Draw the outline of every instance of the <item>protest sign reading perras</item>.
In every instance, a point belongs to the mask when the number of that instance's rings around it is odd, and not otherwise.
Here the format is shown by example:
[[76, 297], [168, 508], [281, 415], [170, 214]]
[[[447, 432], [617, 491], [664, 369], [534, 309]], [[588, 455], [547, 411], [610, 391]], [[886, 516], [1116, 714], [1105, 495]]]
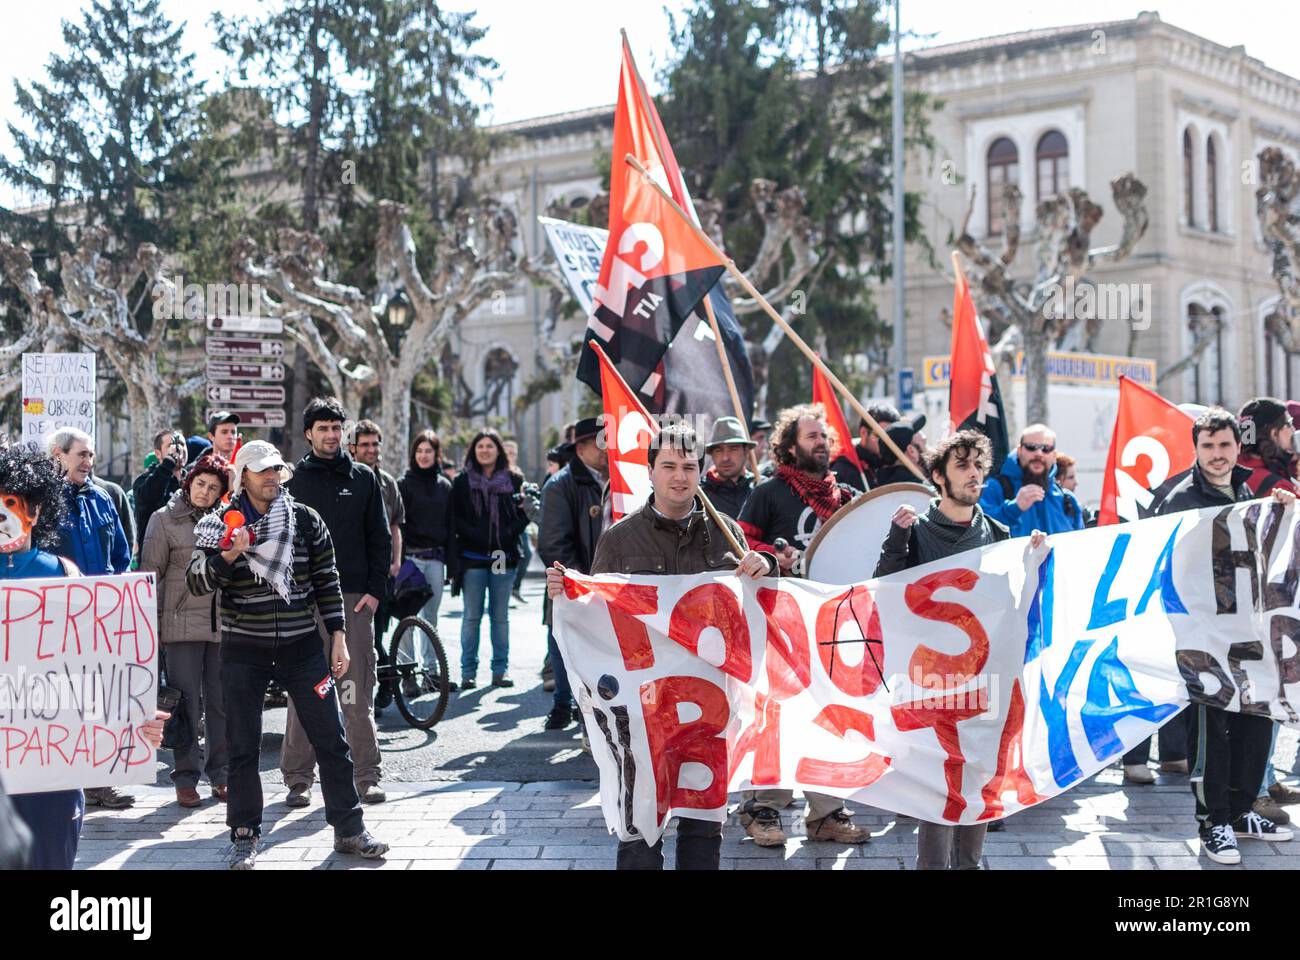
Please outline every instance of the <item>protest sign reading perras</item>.
[[22, 358], [22, 440], [43, 449], [48, 436], [60, 427], [75, 427], [94, 437], [96, 405], [96, 359], [94, 353], [23, 353]]
[[9, 793], [154, 782], [154, 751], [141, 735], [142, 725], [156, 714], [158, 645], [155, 582], [151, 573], [113, 576], [0, 581], [0, 774]]

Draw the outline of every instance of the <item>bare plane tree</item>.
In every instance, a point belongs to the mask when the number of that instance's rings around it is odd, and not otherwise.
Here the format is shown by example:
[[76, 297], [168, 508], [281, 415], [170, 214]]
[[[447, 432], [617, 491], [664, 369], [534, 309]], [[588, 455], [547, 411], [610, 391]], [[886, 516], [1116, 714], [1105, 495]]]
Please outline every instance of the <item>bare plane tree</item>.
[[[174, 426], [179, 416], [181, 399], [202, 387], [206, 377], [200, 364], [169, 365], [163, 362], [167, 319], [155, 319], [146, 332], [138, 321], [142, 295], [179, 303], [174, 283], [163, 271], [163, 254], [152, 244], [141, 244], [133, 258], [119, 262], [105, 255], [109, 234], [101, 227], [87, 228], [74, 252], [60, 254], [62, 295], [39, 280], [27, 249], [0, 241], [0, 267], [9, 283], [16, 287], [34, 323], [30, 347], [47, 337], [73, 338], [108, 360], [126, 389], [132, 465], [142, 464], [151, 449], [154, 432]], [[144, 278], [144, 292], [133, 305], [129, 297]], [[21, 353], [16, 343], [5, 350]]]
[[1046, 364], [1048, 350], [1070, 334], [1076, 323], [1086, 323], [1085, 343], [1091, 350], [1103, 322], [1099, 316], [1066, 319], [1057, 308], [1068, 279], [1077, 282], [1089, 271], [1102, 264], [1123, 261], [1146, 231], [1149, 219], [1145, 204], [1146, 186], [1130, 172], [1111, 181], [1112, 199], [1124, 218], [1120, 242], [1105, 247], [1092, 247], [1092, 233], [1104, 213], [1081, 187], [1042, 200], [1036, 209], [1035, 272], [1032, 280], [1014, 278], [1010, 271], [1019, 249], [1022, 194], [1014, 184], [1004, 187], [1002, 251], [996, 255], [968, 232], [974, 193], [957, 244], [966, 261], [973, 295], [988, 328], [989, 341], [998, 343], [995, 353], [1014, 356], [1016, 342], [1025, 353], [1026, 423], [1046, 421], [1049, 415]]
[[[433, 271], [426, 278], [417, 265], [415, 247], [402, 204], [384, 200], [379, 203], [379, 230], [375, 245], [377, 289], [373, 296], [326, 278], [325, 245], [315, 234], [289, 229], [279, 231], [277, 249], [263, 252], [251, 237], [240, 238], [233, 255], [238, 278], [263, 287], [262, 311], [284, 319], [286, 329], [328, 381], [354, 417], [372, 411], [383, 432], [391, 463], [406, 462], [410, 435], [411, 390], [417, 376], [431, 360], [440, 359], [453, 331], [479, 304], [515, 283], [519, 269], [513, 247], [517, 225], [512, 214], [490, 201], [461, 209], [448, 221], [435, 252]], [[414, 316], [395, 350], [381, 321], [388, 301], [399, 290], [405, 291]], [[372, 389], [378, 391], [378, 403], [368, 407], [364, 401]]]
[[1257, 215], [1263, 236], [1271, 252], [1273, 276], [1279, 287], [1280, 297], [1277, 307], [1265, 320], [1267, 330], [1288, 355], [1300, 354], [1300, 173], [1295, 164], [1279, 148], [1269, 147], [1258, 154], [1260, 185], [1256, 191]]

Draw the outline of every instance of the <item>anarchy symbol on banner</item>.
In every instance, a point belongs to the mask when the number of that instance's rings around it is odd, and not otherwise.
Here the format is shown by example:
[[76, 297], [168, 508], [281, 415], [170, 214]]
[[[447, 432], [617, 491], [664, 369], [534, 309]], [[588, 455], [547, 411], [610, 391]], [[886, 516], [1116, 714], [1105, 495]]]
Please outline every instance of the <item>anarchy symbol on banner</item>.
[[[837, 607], [830, 640], [819, 640], [817, 645], [836, 646], [844, 644], [864, 643], [867, 655], [869, 655], [886, 692], [890, 692], [881, 664], [877, 659], [871, 645], [876, 644], [881, 645], [883, 657], [883, 640], [868, 638], [866, 629], [862, 624], [851, 601], [859, 589], [866, 590], [855, 585], [841, 599]], [[845, 602], [849, 603], [850, 612], [861, 634], [861, 638], [840, 640], [838, 636], [841, 610]], [[828, 678], [833, 679], [834, 658], [832, 657], [827, 670]]]

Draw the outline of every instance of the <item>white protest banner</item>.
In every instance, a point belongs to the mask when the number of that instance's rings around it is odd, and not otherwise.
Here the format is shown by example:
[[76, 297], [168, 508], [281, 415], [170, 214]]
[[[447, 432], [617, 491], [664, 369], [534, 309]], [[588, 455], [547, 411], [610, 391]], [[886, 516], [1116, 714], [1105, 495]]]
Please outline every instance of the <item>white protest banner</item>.
[[151, 573], [98, 577], [0, 580], [0, 775], [8, 792], [19, 793], [155, 782], [154, 751], [140, 734], [143, 724], [156, 716], [158, 647], [155, 582]]
[[538, 221], [543, 225], [549, 243], [569, 287], [585, 316], [592, 312], [594, 288], [599, 279], [603, 253], [608, 237], [608, 229], [585, 226], [547, 217], [539, 217]]
[[1296, 724], [1295, 698], [1300, 692], [1300, 611], [1296, 607], [1300, 536], [1294, 508], [1257, 501], [1053, 536], [1035, 553], [1023, 537], [864, 583], [837, 587], [794, 579], [743, 581], [733, 575], [566, 577], [566, 596], [554, 604], [555, 631], [600, 769], [602, 804], [608, 826], [622, 838], [657, 839], [670, 815], [724, 821], [728, 790], [779, 786], [827, 793], [935, 822], [974, 823], [1005, 816], [1068, 790], [1150, 735], [1191, 700]]
[[22, 358], [22, 441], [44, 450], [47, 436], [61, 427], [73, 427], [95, 437], [96, 391], [96, 356], [92, 353], [23, 353]]

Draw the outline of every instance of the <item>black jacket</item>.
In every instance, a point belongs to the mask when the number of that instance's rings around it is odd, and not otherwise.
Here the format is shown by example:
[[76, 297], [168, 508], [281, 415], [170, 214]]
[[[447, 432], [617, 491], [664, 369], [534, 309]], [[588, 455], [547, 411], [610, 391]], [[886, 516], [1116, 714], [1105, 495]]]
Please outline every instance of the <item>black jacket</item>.
[[1157, 514], [1162, 515], [1214, 506], [1222, 506], [1255, 498], [1245, 483], [1253, 472], [1247, 467], [1235, 466], [1231, 479], [1235, 499], [1229, 498], [1208, 483], [1197, 463], [1185, 478], [1170, 490], [1158, 507]]
[[589, 574], [595, 556], [596, 544], [603, 529], [602, 485], [576, 455], [570, 462], [550, 479], [543, 492], [542, 523], [538, 541], [538, 553], [547, 568], [557, 561], [567, 568]]
[[489, 516], [479, 514], [476, 510], [467, 472], [462, 470], [451, 484], [451, 504], [452, 548], [449, 558], [454, 593], [458, 593], [465, 569], [492, 566], [493, 559], [480, 560], [465, 555], [471, 553], [490, 558], [500, 556], [508, 568], [516, 567], [519, 557], [518, 539], [530, 522], [522, 507], [519, 495], [523, 482], [522, 474], [511, 473], [514, 496], [493, 537]]
[[920, 515], [911, 527], [903, 528], [891, 523], [873, 576], [878, 577], [891, 574], [972, 549], [1008, 539], [1011, 533], [1006, 526], [987, 516], [977, 504], [973, 509], [972, 523], [968, 526], [951, 521], [939, 508], [939, 499], [935, 497], [926, 513]]
[[864, 485], [865, 471], [860, 471], [848, 457], [842, 454], [831, 463], [830, 468], [835, 475], [838, 482], [853, 488], [856, 492], [864, 492], [868, 489]]
[[323, 460], [309, 453], [296, 464], [294, 475], [286, 486], [296, 501], [316, 510], [324, 521], [337, 550], [336, 560], [343, 593], [368, 594], [381, 599], [385, 596], [388, 571], [391, 559], [391, 535], [378, 478], [368, 466], [356, 462], [344, 451], [332, 460]]
[[145, 473], [136, 478], [132, 485], [135, 510], [135, 529], [139, 532], [140, 546], [143, 546], [144, 533], [148, 528], [149, 520], [156, 511], [168, 504], [172, 496], [180, 487], [180, 482], [174, 475], [177, 465], [175, 461], [169, 457], [163, 459], [152, 467]]
[[410, 467], [397, 483], [406, 513], [406, 521], [402, 526], [403, 550], [409, 552], [441, 549], [445, 552], [449, 548], [451, 540], [451, 520], [450, 509], [452, 485], [438, 466], [425, 470]]
[[744, 470], [739, 477], [731, 481], [723, 480], [711, 469], [700, 482], [700, 488], [706, 494], [713, 505], [719, 512], [733, 519], [738, 519], [746, 501], [754, 489], [754, 475]]

